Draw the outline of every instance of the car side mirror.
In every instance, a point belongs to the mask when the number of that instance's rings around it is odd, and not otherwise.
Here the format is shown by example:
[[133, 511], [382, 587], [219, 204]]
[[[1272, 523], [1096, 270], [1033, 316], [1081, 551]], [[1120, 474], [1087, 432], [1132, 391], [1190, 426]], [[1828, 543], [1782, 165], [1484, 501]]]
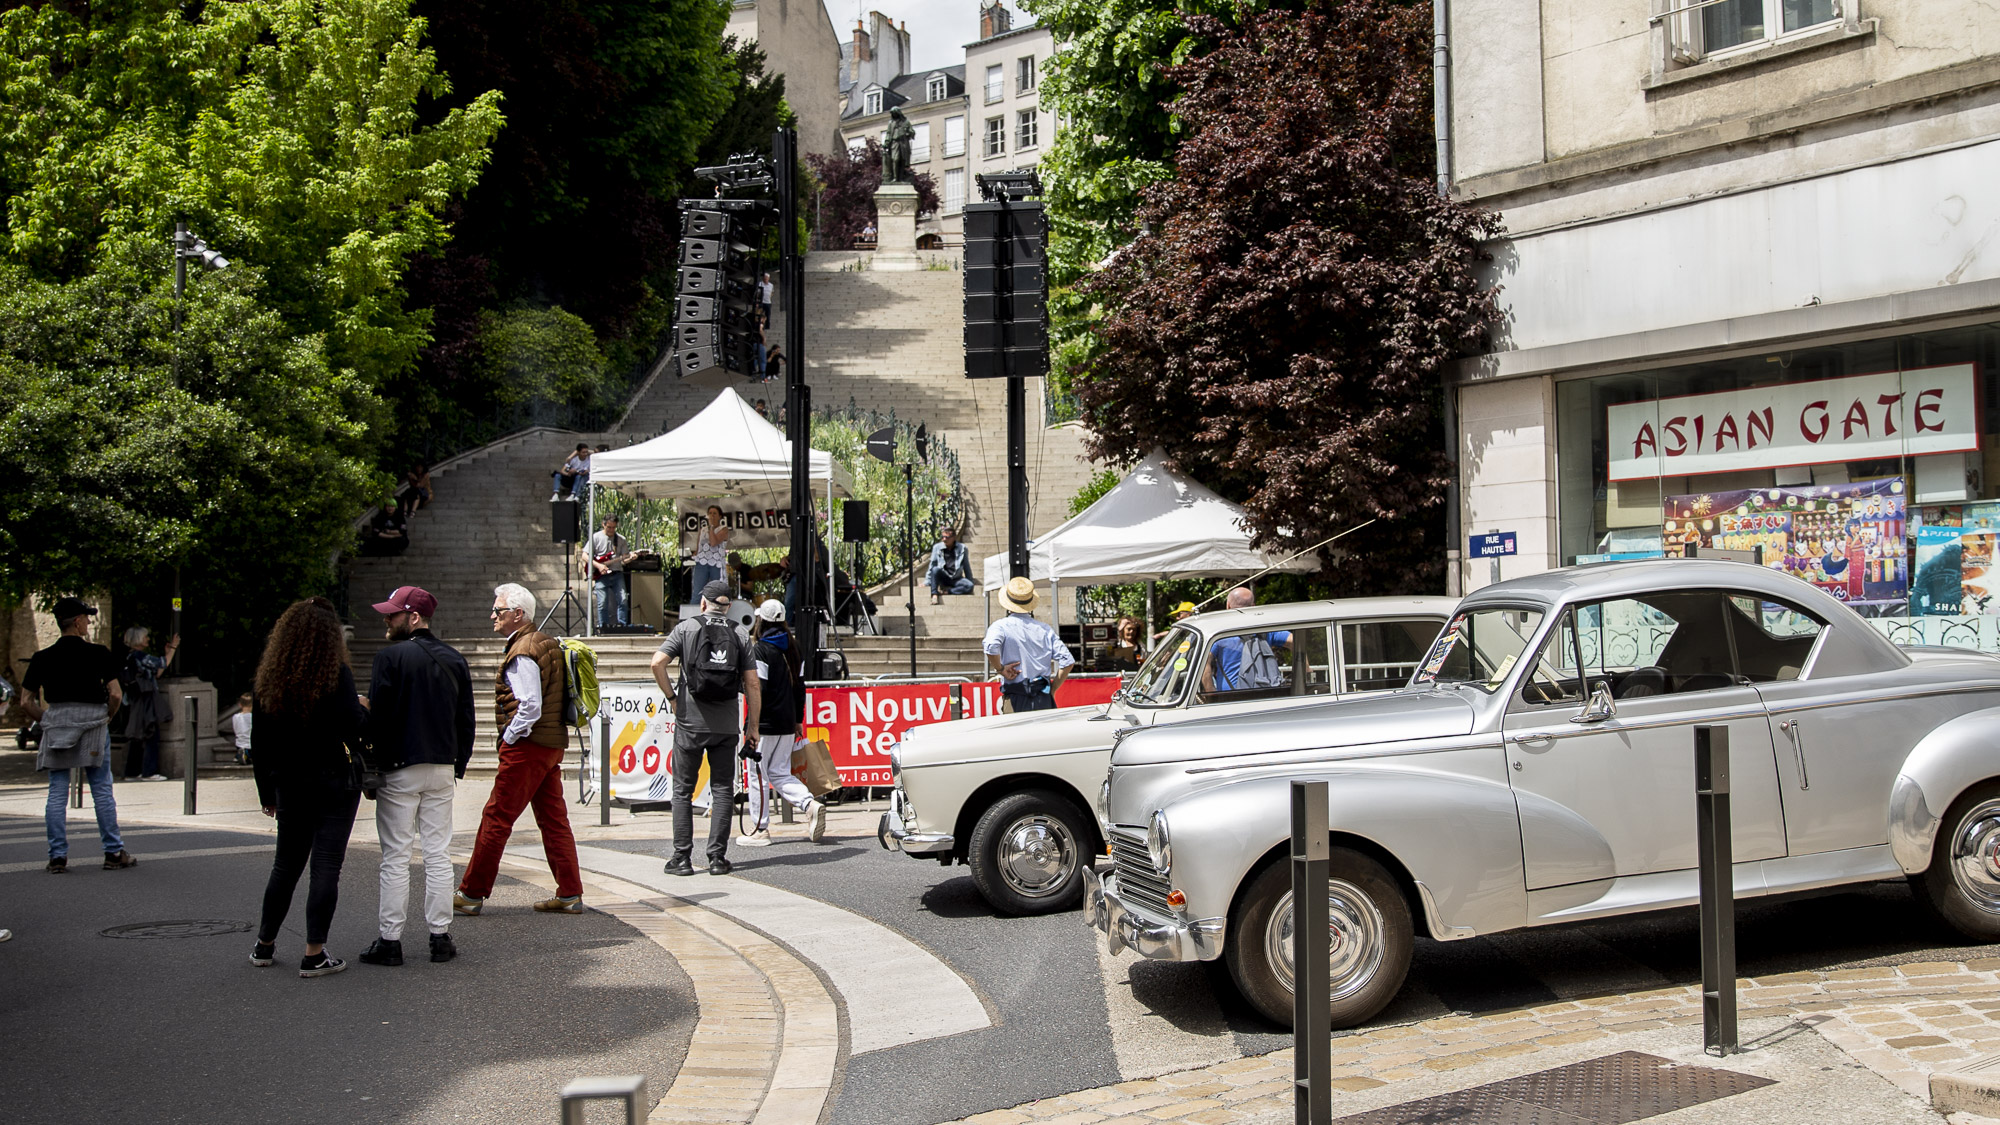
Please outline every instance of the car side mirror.
[[1615, 717], [1616, 711], [1609, 684], [1600, 680], [1593, 688], [1586, 704], [1581, 712], [1569, 720], [1574, 724], [1590, 724], [1602, 722]]

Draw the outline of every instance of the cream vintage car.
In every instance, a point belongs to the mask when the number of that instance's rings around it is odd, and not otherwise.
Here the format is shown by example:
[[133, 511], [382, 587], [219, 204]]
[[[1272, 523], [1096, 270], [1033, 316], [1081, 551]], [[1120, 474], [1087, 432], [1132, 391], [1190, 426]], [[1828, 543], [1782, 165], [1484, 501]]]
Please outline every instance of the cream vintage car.
[[1160, 960], [1225, 959], [1238, 990], [1271, 1020], [1291, 1022], [1293, 917], [1288, 867], [1290, 783], [1297, 778], [1329, 783], [1332, 1012], [1337, 1027], [1367, 1020], [1401, 988], [1417, 935], [1446, 940], [1687, 905], [1697, 901], [1694, 727], [1726, 729], [1736, 896], [1774, 895], [1886, 879], [1908, 879], [1920, 903], [1975, 941], [2000, 941], [2000, 658], [1963, 649], [1899, 649], [1828, 593], [1769, 568], [1715, 560], [1660, 560], [1575, 567], [1489, 586], [1465, 598], [1406, 689], [1352, 700], [1133, 731], [1119, 741], [1098, 808], [1112, 842], [1110, 871], [1087, 873], [1086, 917], [1112, 944]]
[[[1402, 687], [1432, 643], [1455, 602], [1444, 598], [1402, 597], [1287, 603], [1196, 615], [1177, 624], [1109, 704], [999, 715], [922, 726], [910, 731], [890, 752], [896, 783], [880, 835], [883, 845], [916, 857], [969, 865], [976, 886], [993, 907], [1010, 914], [1045, 913], [1077, 905], [1091, 856], [1103, 854], [1104, 840], [1090, 811], [1092, 796], [1104, 778], [1116, 731], [1200, 717], [1259, 713]], [[1241, 669], [1233, 682], [1227, 668]]]

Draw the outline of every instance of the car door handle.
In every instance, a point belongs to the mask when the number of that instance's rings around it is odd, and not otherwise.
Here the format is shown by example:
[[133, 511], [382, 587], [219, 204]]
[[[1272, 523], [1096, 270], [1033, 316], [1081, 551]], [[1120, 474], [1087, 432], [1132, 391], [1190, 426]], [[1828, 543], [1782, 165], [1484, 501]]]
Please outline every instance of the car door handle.
[[1809, 790], [1809, 782], [1805, 749], [1803, 743], [1803, 738], [1798, 721], [1789, 719], [1778, 722], [1779, 729], [1785, 733], [1794, 745], [1798, 777], [1798, 785], [1801, 790]]
[[1555, 741], [1555, 735], [1547, 733], [1526, 733], [1508, 736], [1510, 741], [1517, 744], [1530, 744], [1550, 742]]

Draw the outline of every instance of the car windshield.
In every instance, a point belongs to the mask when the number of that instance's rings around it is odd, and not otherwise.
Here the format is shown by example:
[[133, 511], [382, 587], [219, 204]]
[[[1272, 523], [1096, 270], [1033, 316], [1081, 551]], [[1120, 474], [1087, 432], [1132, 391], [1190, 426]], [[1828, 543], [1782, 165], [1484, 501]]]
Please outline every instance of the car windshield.
[[1193, 629], [1177, 626], [1159, 645], [1123, 691], [1125, 701], [1138, 706], [1163, 706], [1176, 703], [1197, 671], [1196, 666], [1199, 662], [1198, 635]]
[[1469, 684], [1490, 692], [1498, 688], [1525, 652], [1544, 615], [1538, 610], [1508, 607], [1492, 607], [1458, 613], [1438, 637], [1412, 682], [1416, 685]]

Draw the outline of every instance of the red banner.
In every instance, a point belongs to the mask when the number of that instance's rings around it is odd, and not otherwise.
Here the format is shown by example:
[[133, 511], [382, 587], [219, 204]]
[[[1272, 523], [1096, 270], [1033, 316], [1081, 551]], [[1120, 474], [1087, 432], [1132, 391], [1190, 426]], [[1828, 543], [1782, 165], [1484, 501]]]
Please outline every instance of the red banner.
[[[913, 727], [951, 720], [950, 683], [808, 688], [806, 715], [807, 737], [826, 741], [845, 784], [884, 786], [892, 784], [888, 749]], [[1120, 678], [1068, 679], [1055, 692], [1059, 708], [1107, 702], [1121, 685]], [[962, 684], [964, 717], [971, 718], [1002, 712], [1000, 682]]]

